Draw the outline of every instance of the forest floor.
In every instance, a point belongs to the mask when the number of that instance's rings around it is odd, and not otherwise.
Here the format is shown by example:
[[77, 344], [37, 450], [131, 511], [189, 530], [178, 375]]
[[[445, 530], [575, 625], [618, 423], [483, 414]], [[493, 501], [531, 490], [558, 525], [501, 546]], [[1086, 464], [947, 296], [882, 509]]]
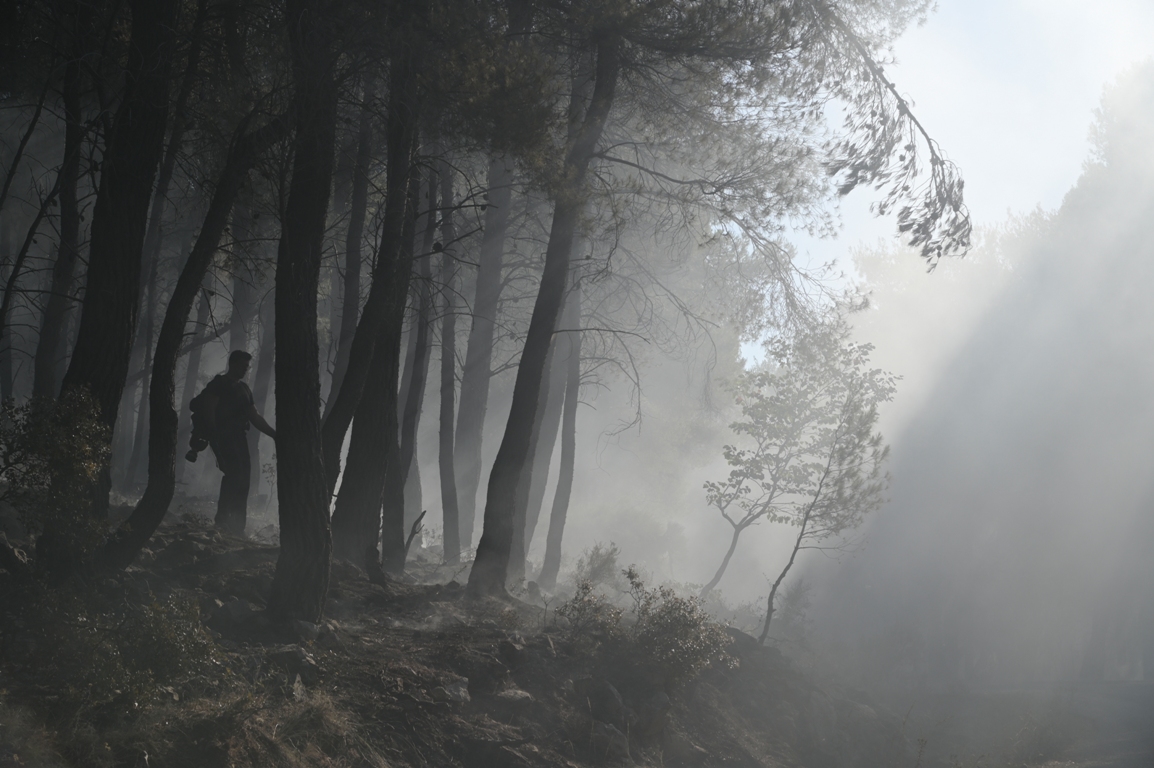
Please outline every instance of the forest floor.
[[[1, 593], [0, 766], [100, 766], [210, 768], [217, 766], [448, 766], [510, 768], [620, 765], [687, 766], [913, 766], [917, 752], [902, 732], [902, 722], [862, 697], [820, 689], [776, 651], [730, 630], [729, 664], [714, 665], [688, 682], [665, 685], [601, 663], [589, 644], [555, 621], [547, 609], [515, 600], [478, 605], [464, 600], [460, 583], [375, 583], [352, 564], [334, 563], [325, 621], [320, 625], [272, 626], [262, 611], [278, 553], [273, 545], [221, 536], [196, 514], [167, 520], [137, 564], [119, 577], [83, 587], [73, 598], [60, 597], [65, 588], [5, 584]], [[194, 666], [174, 664], [177, 655], [199, 658]]]

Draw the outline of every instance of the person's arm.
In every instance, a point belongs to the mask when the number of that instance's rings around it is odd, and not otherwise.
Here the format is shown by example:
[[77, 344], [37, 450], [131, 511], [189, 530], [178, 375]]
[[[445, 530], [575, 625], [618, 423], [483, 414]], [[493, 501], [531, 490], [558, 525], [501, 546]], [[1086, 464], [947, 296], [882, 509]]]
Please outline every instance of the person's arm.
[[251, 423], [261, 432], [267, 435], [275, 441], [276, 439], [276, 431], [264, 418], [253, 405], [250, 408], [249, 418]]

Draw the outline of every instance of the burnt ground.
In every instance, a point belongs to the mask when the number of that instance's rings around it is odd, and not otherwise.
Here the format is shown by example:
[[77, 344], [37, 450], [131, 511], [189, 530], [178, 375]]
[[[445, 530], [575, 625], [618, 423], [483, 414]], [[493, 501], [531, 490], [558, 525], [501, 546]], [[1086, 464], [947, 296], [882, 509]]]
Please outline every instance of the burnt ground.
[[[272, 545], [224, 537], [193, 515], [165, 522], [138, 564], [116, 579], [104, 579], [85, 598], [113, 606], [173, 602], [194, 607], [191, 625], [151, 625], [150, 645], [184, 642], [205, 653], [195, 670], [129, 692], [112, 672], [111, 693], [96, 702], [102, 680], [90, 668], [69, 668], [71, 651], [52, 650], [59, 639], [44, 633], [77, 631], [59, 648], [84, 648], [84, 616], [46, 629], [33, 625], [55, 593], [7, 584], [3, 594], [0, 766], [58, 765], [211, 768], [215, 766], [462, 766], [463, 768], [529, 768], [531, 766], [897, 766], [915, 764], [916, 753], [898, 720], [862, 696], [819, 688], [775, 650], [760, 647], [748, 636], [731, 631], [730, 662], [677, 684], [641, 679], [619, 664], [615, 672], [598, 663], [589, 642], [567, 630], [547, 609], [517, 601], [469, 604], [457, 583], [375, 583], [354, 565], [335, 563], [326, 618], [321, 625], [273, 626], [262, 612], [278, 552]], [[146, 656], [157, 648], [117, 645], [110, 653], [131, 668], [132, 654]], [[121, 624], [90, 633], [95, 643], [101, 634], [125, 631]]]

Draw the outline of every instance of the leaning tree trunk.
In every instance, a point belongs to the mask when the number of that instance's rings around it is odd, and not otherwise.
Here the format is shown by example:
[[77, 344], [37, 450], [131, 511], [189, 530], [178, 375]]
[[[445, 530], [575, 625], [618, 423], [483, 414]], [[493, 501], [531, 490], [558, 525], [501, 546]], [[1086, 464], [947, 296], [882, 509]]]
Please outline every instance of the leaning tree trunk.
[[[142, 252], [150, 196], [163, 145], [168, 108], [167, 94], [174, 22], [178, 3], [174, 0], [132, 0], [132, 33], [128, 49], [125, 89], [103, 159], [99, 188], [93, 208], [86, 287], [77, 339], [62, 386], [64, 392], [87, 390], [97, 403], [103, 424], [113, 428], [128, 371], [139, 308]], [[94, 499], [94, 513], [106, 516], [111, 479], [105, 471]]]
[[453, 169], [443, 160], [438, 163], [438, 171], [441, 179], [442, 241], [440, 276], [442, 300], [441, 315], [439, 440], [438, 458], [443, 520], [442, 537], [444, 563], [455, 564], [459, 562], [461, 551], [460, 521], [454, 461], [454, 444], [456, 369], [456, 262], [452, 254], [456, 239], [456, 231], [453, 216], [455, 202]]
[[[13, 398], [14, 374], [10, 344], [6, 342], [4, 333], [0, 333], [0, 401], [5, 402]], [[10, 265], [12, 260], [11, 243], [11, 230], [7, 220], [0, 220], [0, 265]], [[0, 271], [0, 277], [7, 281], [7, 276], [4, 272], [11, 269], [11, 265]]]
[[[333, 515], [334, 544], [339, 557], [377, 567], [376, 552], [379, 531], [381, 542], [381, 558], [390, 572], [399, 572], [404, 562], [403, 490], [405, 478], [401, 468], [398, 409], [398, 383], [405, 308], [413, 267], [411, 258], [398, 260], [393, 274], [385, 276], [390, 310], [383, 324], [381, 338], [377, 341], [369, 377], [372, 387], [364, 393], [358, 406], [349, 443], [348, 459]], [[401, 239], [405, 254], [412, 254], [415, 216], [406, 216]], [[408, 210], [415, 212], [420, 178], [414, 175], [410, 181]], [[373, 563], [364, 563], [365, 553], [371, 547]], [[390, 516], [382, 518], [382, 506], [391, 510]]]
[[543, 428], [550, 412], [551, 399], [555, 399], [551, 390], [554, 372], [557, 343], [555, 337], [550, 345], [544, 366], [543, 381], [537, 405], [537, 412], [530, 437], [527, 464], [521, 475], [516, 492], [513, 522], [513, 535], [511, 543], [507, 581], [514, 584], [524, 578], [528, 544], [527, 509], [530, 502], [531, 488], [542, 469], [547, 474], [548, 466], [542, 468], [539, 458], [542, 451], [541, 443]]
[[[405, 562], [405, 476], [400, 455], [400, 427], [397, 386], [400, 373], [400, 348], [405, 318], [405, 301], [412, 280], [414, 216], [408, 216], [402, 233], [403, 253], [390, 280], [390, 312], [384, 323], [373, 359], [372, 391], [366, 391], [357, 412], [349, 445], [349, 460], [337, 499], [344, 547], [358, 557], [370, 547], [376, 552], [377, 530], [380, 530], [381, 550], [380, 563], [366, 564], [372, 566], [383, 565], [389, 573], [402, 573]], [[410, 211], [415, 212], [420, 188], [420, 177], [413, 174], [410, 184]], [[350, 497], [350, 505], [342, 505], [339, 497]], [[334, 529], [338, 523], [334, 512]]]
[[[126, 567], [136, 556], [164, 517], [174, 494], [176, 479], [175, 463], [179, 419], [175, 407], [175, 371], [189, 313], [203, 282], [228, 220], [230, 210], [248, 171], [261, 153], [287, 133], [288, 120], [281, 117], [251, 135], [243, 135], [247, 120], [238, 129], [224, 167], [218, 180], [199, 234], [174, 288], [159, 331], [149, 384], [150, 416], [148, 482], [140, 502], [106, 545], [103, 555], [106, 565], [117, 568]], [[198, 346], [190, 356], [185, 385], [183, 414], [196, 386], [200, 350]], [[208, 318], [208, 298], [201, 299], [197, 322], [202, 325]]]
[[[124, 477], [124, 487], [131, 487], [136, 483], [141, 455], [144, 451], [148, 433], [147, 428], [149, 415], [148, 374], [142, 380], [142, 393], [139, 403], [131, 451]], [[142, 370], [147, 374], [151, 372], [157, 297], [157, 282], [158, 259], [154, 259], [149, 266], [149, 274], [146, 285], [146, 301], [142, 321], [144, 333], [141, 345], [143, 350]]]
[[[202, 346], [197, 345], [189, 352], [181, 398], [181, 403], [178, 413], [178, 424], [187, 425], [178, 428], [178, 447], [188, 443], [191, 432], [191, 415], [190, 402], [198, 391]], [[208, 325], [211, 308], [209, 297], [205, 294], [199, 302], [195, 324], [198, 333]], [[184, 482], [188, 466], [188, 462], [179, 462], [176, 474], [178, 481]], [[201, 286], [197, 286], [197, 291], [201, 290]]]
[[[275, 356], [274, 305], [275, 301], [271, 293], [264, 297], [259, 314], [259, 324], [261, 329], [260, 346], [252, 391], [254, 400], [254, 405], [258, 413], [267, 418], [267, 406]], [[254, 458], [251, 468], [250, 485], [251, 489], [258, 489], [262, 470], [261, 457], [259, 446], [259, 432], [250, 429], [249, 442], [251, 454]], [[271, 486], [269, 492], [270, 496], [272, 492]]]
[[353, 172], [348, 226], [345, 243], [345, 268], [342, 303], [336, 355], [329, 397], [326, 403], [325, 416], [327, 420], [347, 369], [350, 348], [356, 329], [359, 311], [361, 284], [363, 234], [367, 208], [369, 172], [372, 158], [373, 141], [372, 126], [372, 102], [375, 95], [375, 81], [369, 76], [365, 83], [358, 135], [356, 157]]
[[[437, 175], [431, 170], [429, 174], [425, 225], [418, 264], [417, 305], [414, 325], [411, 331], [411, 356], [407, 354], [400, 399], [400, 469], [405, 479], [401, 513], [405, 530], [409, 530], [421, 512], [421, 493], [419, 469], [416, 462], [417, 437], [423, 408], [431, 350], [430, 332], [431, 318], [431, 271], [430, 260], [437, 226]], [[383, 513], [386, 517], [395, 510], [384, 509]]]
[[334, 158], [337, 87], [334, 79], [335, 55], [326, 4], [313, 0], [287, 0], [286, 8], [295, 92], [296, 141], [291, 179], [276, 264], [275, 390], [277, 405], [277, 477], [281, 546], [267, 609], [275, 618], [319, 621], [327, 592], [332, 544], [329, 525], [329, 493], [321, 447], [319, 356], [317, 333], [317, 292]]
[[[561, 424], [568, 369], [567, 357], [571, 345], [569, 334], [577, 325], [574, 316], [575, 298], [570, 288], [554, 339], [547, 370], [548, 379], [542, 393], [541, 414], [533, 439], [532, 468], [527, 489], [520, 538], [523, 542], [520, 558], [511, 559], [511, 579], [519, 579], [525, 575], [526, 560], [540, 517], [553, 455]], [[514, 548], [518, 541], [515, 537]]]
[[81, 58], [83, 51], [81, 31], [75, 28], [71, 55], [65, 69], [62, 91], [65, 125], [64, 157], [61, 167], [59, 235], [58, 249], [52, 272], [50, 288], [41, 320], [40, 331], [34, 358], [33, 395], [52, 399], [57, 393], [57, 370], [61, 357], [61, 338], [67, 313], [74, 270], [79, 254], [80, 216], [78, 198], [78, 186], [84, 130], [82, 123], [81, 86]]
[[328, 489], [331, 495], [340, 474], [341, 448], [367, 382], [378, 339], [387, 335], [383, 328], [393, 315], [396, 302], [391, 293], [398, 281], [394, 277], [401, 262], [409, 263], [403, 234], [409, 220], [410, 178], [412, 173], [419, 115], [417, 80], [417, 58], [420, 46], [416, 39], [411, 39], [394, 57], [390, 69], [389, 105], [387, 128], [387, 159], [384, 210], [381, 233], [370, 290], [348, 349], [348, 360], [340, 385], [329, 398], [332, 404], [323, 423], [323, 451]]
[[491, 473], [487, 492], [483, 532], [468, 584], [468, 594], [473, 597], [505, 594], [505, 585], [514, 530], [513, 521], [517, 486], [529, 458], [529, 446], [551, 338], [563, 302], [573, 241], [583, 203], [586, 173], [610, 110], [620, 67], [619, 41], [610, 37], [598, 43], [593, 93], [584, 117], [569, 144], [561, 177], [566, 180], [556, 194], [553, 217], [543, 272], [516, 378], [510, 413], [503, 438]]
[[460, 546], [467, 549], [473, 545], [476, 502], [481, 473], [483, 433], [489, 393], [497, 309], [503, 285], [501, 278], [503, 259], [512, 195], [513, 164], [505, 157], [497, 157], [490, 162], [488, 173], [488, 194], [472, 312], [472, 320], [467, 343], [460, 390], [460, 400], [455, 437], [454, 459], [459, 507]]
[[724, 575], [729, 565], [737, 547], [741, 533], [745, 530], [745, 526], [735, 525], [731, 539], [731, 542], [716, 572], [709, 582], [705, 584], [699, 593], [699, 598], [703, 600], [708, 597], [720, 582]]
[[575, 466], [575, 448], [577, 408], [579, 401], [581, 341], [580, 324], [581, 315], [580, 283], [575, 281], [569, 296], [572, 309], [573, 327], [564, 329], [565, 352], [562, 356], [566, 372], [561, 438], [561, 451], [558, 481], [550, 517], [544, 560], [538, 581], [540, 588], [551, 591], [555, 588], [560, 568], [562, 539], [573, 485]]
[[161, 163], [152, 197], [152, 205], [143, 247], [145, 260], [159, 259], [162, 243], [161, 227], [167, 205], [169, 189], [183, 144], [184, 135], [187, 125], [187, 106], [198, 76], [200, 52], [208, 9], [208, 0], [198, 0], [196, 16], [190, 38], [186, 64], [173, 112], [172, 126], [167, 146]]

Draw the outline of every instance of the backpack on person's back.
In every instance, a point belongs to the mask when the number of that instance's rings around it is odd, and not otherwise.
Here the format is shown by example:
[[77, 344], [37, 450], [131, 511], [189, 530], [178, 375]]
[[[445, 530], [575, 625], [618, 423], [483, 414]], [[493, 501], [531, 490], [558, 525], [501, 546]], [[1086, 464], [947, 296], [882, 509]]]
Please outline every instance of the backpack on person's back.
[[208, 414], [209, 392], [210, 386], [206, 386], [199, 393], [190, 400], [189, 405], [191, 416], [192, 431], [189, 442], [190, 450], [185, 454], [186, 461], [195, 462], [199, 453], [207, 448], [211, 437], [211, 421]]

